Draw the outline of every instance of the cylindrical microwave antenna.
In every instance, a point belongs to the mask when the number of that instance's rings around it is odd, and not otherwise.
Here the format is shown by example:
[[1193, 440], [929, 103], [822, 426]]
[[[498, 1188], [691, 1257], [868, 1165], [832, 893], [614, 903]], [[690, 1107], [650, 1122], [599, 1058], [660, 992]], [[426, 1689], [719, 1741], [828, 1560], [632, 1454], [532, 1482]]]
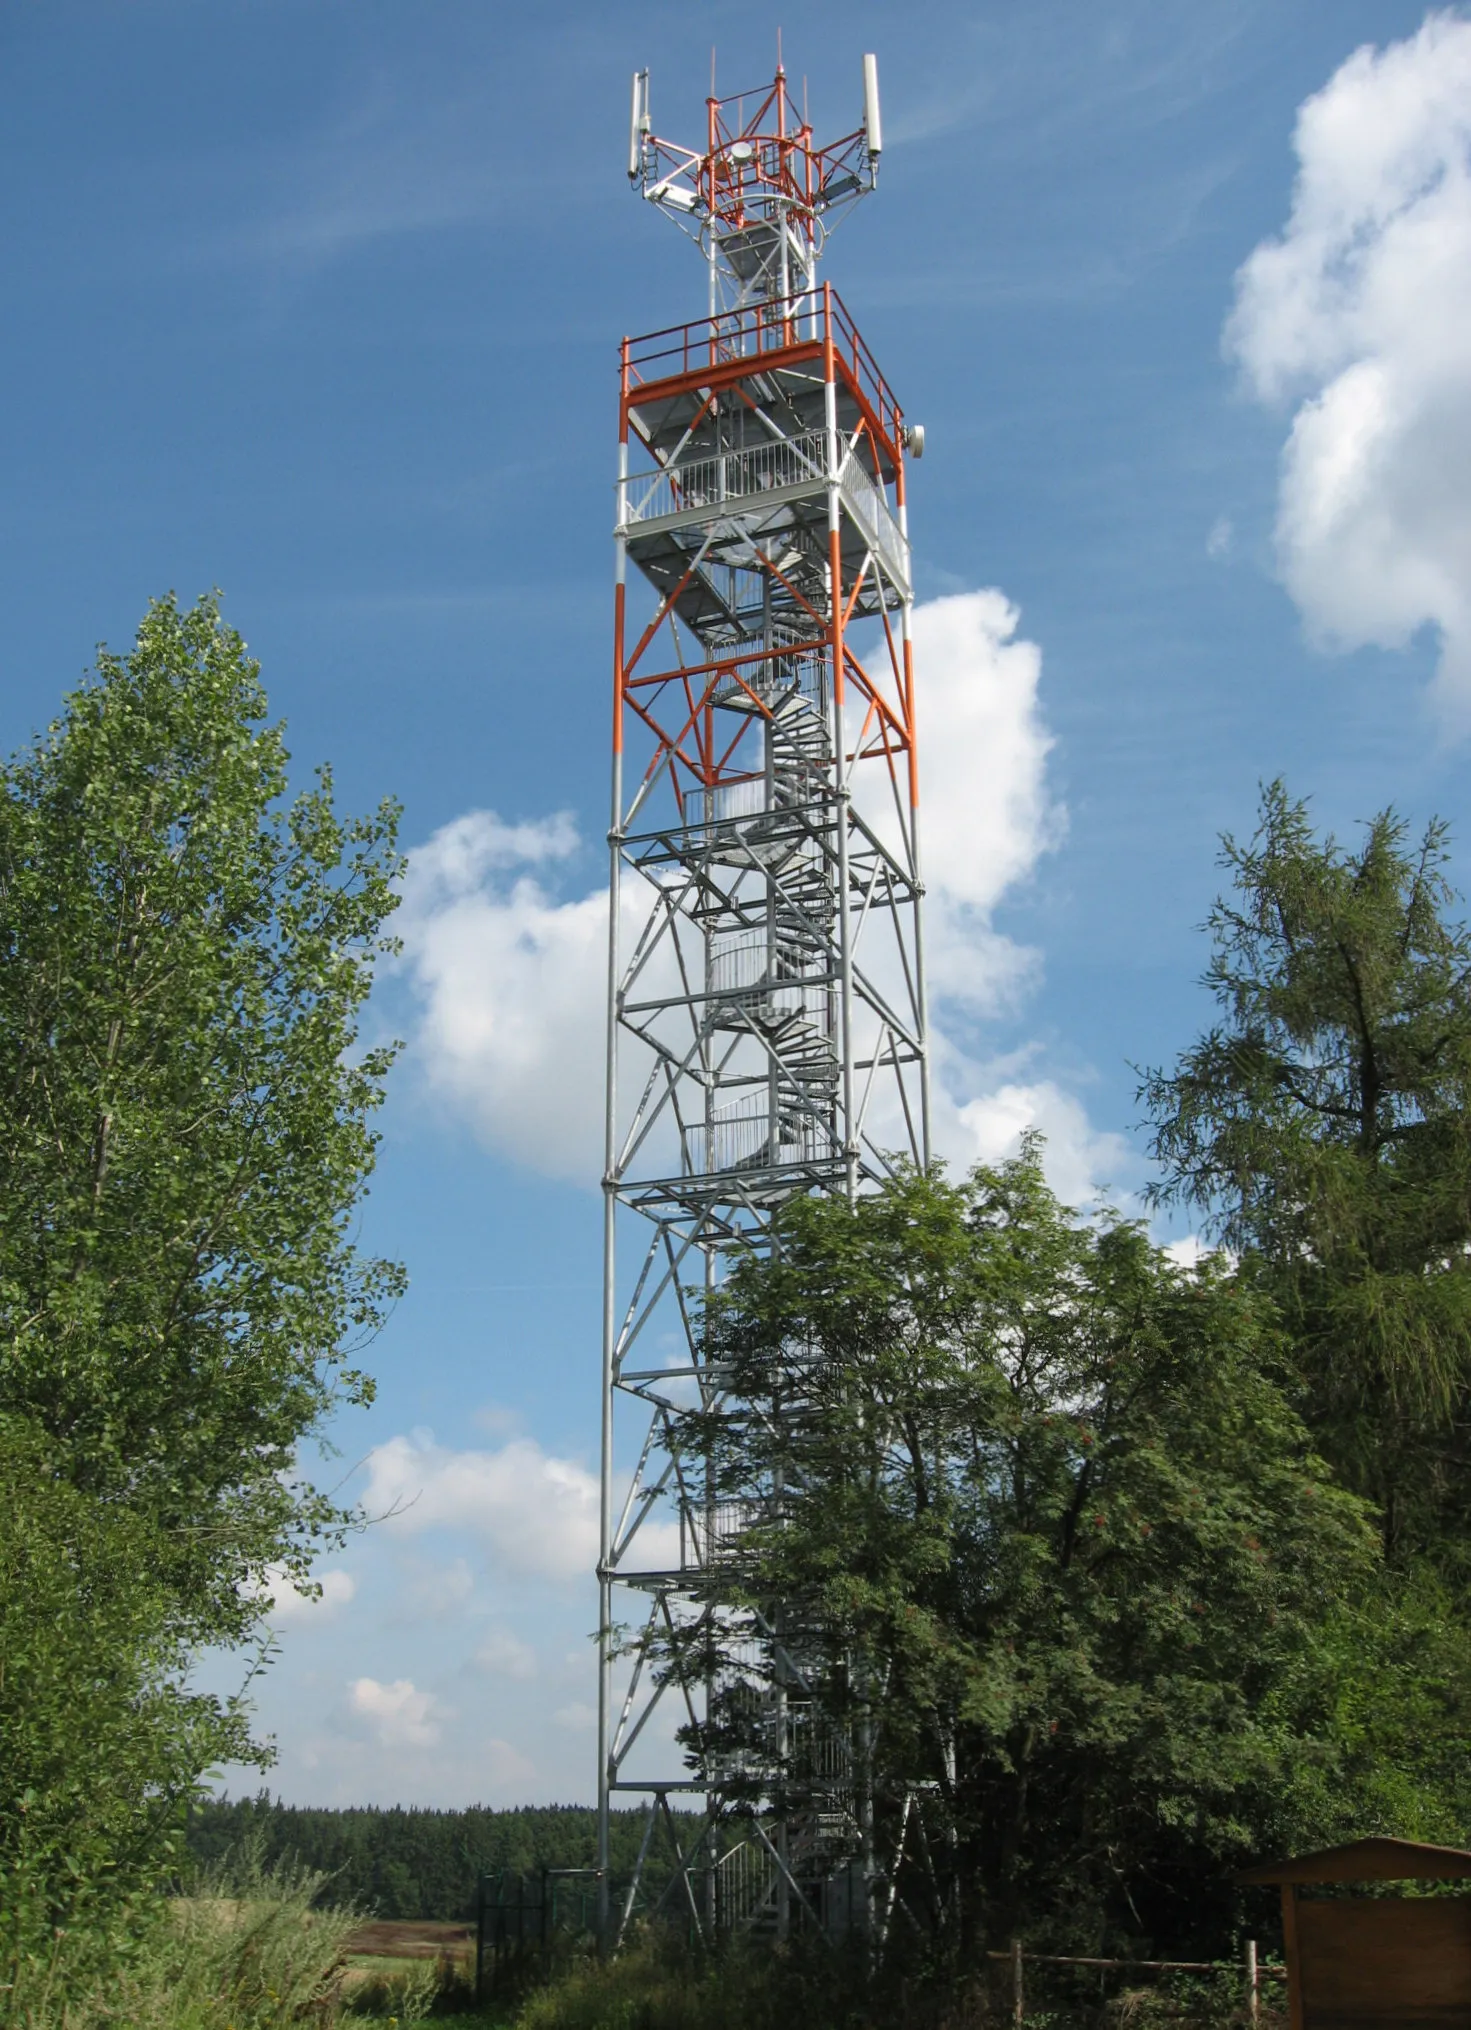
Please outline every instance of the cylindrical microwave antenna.
[[877, 59], [876, 54], [866, 53], [863, 58], [864, 90], [864, 120], [867, 150], [871, 158], [876, 158], [882, 153], [882, 138]]

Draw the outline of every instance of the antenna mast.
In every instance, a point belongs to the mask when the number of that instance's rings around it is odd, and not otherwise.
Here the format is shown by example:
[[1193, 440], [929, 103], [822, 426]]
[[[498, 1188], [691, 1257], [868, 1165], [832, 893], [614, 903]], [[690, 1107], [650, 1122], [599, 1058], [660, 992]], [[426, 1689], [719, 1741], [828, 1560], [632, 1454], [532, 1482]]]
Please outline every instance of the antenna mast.
[[651, 128], [648, 70], [636, 72], [628, 174], [639, 194], [666, 212], [699, 246], [709, 268], [709, 315], [813, 291], [824, 242], [841, 213], [876, 186], [881, 148], [876, 57], [864, 57], [865, 118], [857, 130], [825, 148], [816, 148], [806, 114], [793, 101], [780, 63], [771, 86], [762, 92], [706, 101], [707, 139], [701, 151], [660, 139]]
[[[831, 1649], [795, 1601], [747, 1599], [746, 1533], [774, 1513], [771, 1496], [729, 1500], [680, 1447], [675, 1420], [690, 1407], [736, 1421], [750, 1414], [700, 1342], [699, 1307], [734, 1256], [768, 1247], [772, 1215], [795, 1194], [855, 1195], [891, 1175], [897, 1156], [928, 1163], [929, 1115], [905, 463], [923, 447], [818, 263], [837, 219], [875, 185], [882, 147], [876, 59], [865, 56], [862, 124], [820, 148], [780, 69], [762, 91], [707, 101], [704, 146], [689, 149], [655, 134], [647, 70], [632, 80], [629, 183], [696, 243], [708, 268], [708, 315], [622, 344], [617, 487], [605, 1202], [599, 1784], [603, 1936], [615, 1941], [636, 1910], [663, 1908], [706, 1932], [723, 1927], [882, 1929], [874, 1887], [898, 1819], [874, 1790], [864, 1730], [837, 1719]], [[635, 1878], [610, 1905], [609, 1810], [639, 1798], [648, 1812]], [[645, 1894], [646, 1863], [657, 1847], [668, 1859], [659, 1900]]]

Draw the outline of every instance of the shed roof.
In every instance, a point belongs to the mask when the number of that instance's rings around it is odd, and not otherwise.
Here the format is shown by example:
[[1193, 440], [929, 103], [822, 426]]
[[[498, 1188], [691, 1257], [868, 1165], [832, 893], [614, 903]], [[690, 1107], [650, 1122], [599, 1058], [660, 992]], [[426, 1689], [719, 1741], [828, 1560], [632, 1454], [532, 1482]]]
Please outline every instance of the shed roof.
[[1238, 1872], [1236, 1879], [1239, 1884], [1279, 1884], [1471, 1878], [1471, 1852], [1390, 1837], [1375, 1836], [1299, 1856], [1285, 1858]]

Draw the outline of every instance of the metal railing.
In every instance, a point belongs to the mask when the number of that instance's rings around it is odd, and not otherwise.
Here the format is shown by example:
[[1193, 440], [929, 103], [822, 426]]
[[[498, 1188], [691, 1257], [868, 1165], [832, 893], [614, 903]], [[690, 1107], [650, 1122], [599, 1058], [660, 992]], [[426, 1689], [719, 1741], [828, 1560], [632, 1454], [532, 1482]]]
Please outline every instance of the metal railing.
[[[809, 484], [814, 490], [828, 481], [826, 432], [812, 431], [790, 439], [775, 439], [750, 446], [687, 460], [620, 482], [619, 526], [627, 530], [666, 516], [695, 511], [738, 510], [767, 492]], [[909, 580], [909, 547], [878, 485], [859, 459], [850, 452], [840, 465], [839, 480], [845, 503], [871, 548], [877, 552], [890, 576], [907, 588]]]
[[717, 1922], [724, 1930], [747, 1926], [768, 1906], [773, 1904], [777, 1878], [776, 1870], [770, 1854], [753, 1839], [744, 1839], [728, 1850], [715, 1864], [715, 1893]]
[[713, 996], [739, 995], [744, 1000], [749, 996], [753, 1006], [772, 985], [774, 963], [771, 937], [763, 926], [719, 940], [711, 953], [709, 967], [709, 990]]
[[769, 1104], [764, 1094], [738, 1099], [716, 1109], [712, 1123], [710, 1160], [704, 1169], [716, 1172], [808, 1162], [832, 1157], [836, 1146], [832, 1130], [826, 1122], [814, 1116], [779, 1110], [775, 1138], [771, 1132]]
[[740, 1499], [705, 1503], [690, 1502], [682, 1512], [682, 1526], [687, 1533], [686, 1564], [695, 1569], [704, 1569], [714, 1564], [728, 1562], [739, 1555], [742, 1541], [752, 1528], [770, 1519], [768, 1505], [760, 1501]]
[[695, 372], [707, 367], [797, 347], [810, 348], [829, 338], [845, 374], [872, 410], [882, 432], [895, 447], [901, 440], [901, 413], [894, 396], [837, 292], [825, 286], [627, 339], [624, 343], [624, 357], [630, 389]]
[[828, 481], [825, 431], [811, 431], [795, 437], [775, 439], [670, 465], [653, 474], [639, 474], [622, 483], [620, 525], [629, 526], [674, 513], [742, 502], [775, 489], [805, 484], [820, 486]]
[[851, 456], [845, 461], [841, 475], [841, 489], [845, 502], [872, 549], [877, 553], [890, 577], [907, 590], [909, 583], [909, 545], [889, 509], [882, 493], [868, 472], [856, 458]]

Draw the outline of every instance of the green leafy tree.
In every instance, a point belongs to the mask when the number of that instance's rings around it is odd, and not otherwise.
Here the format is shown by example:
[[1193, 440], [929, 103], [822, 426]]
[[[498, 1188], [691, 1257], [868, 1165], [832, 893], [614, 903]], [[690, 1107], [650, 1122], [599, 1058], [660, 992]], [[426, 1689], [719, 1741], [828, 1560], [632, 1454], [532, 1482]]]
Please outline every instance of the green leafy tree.
[[[100, 652], [95, 677], [67, 698], [61, 718], [0, 773], [0, 1419], [18, 1432], [71, 1577], [98, 1633], [100, 1664], [141, 1713], [174, 1699], [151, 1775], [143, 1749], [117, 1775], [134, 1802], [192, 1779], [236, 1728], [222, 1708], [213, 1737], [178, 1684], [178, 1665], [193, 1645], [247, 1640], [278, 1570], [305, 1577], [314, 1545], [348, 1518], [300, 1475], [297, 1453], [336, 1402], [367, 1402], [372, 1386], [352, 1359], [403, 1282], [399, 1268], [361, 1254], [353, 1231], [376, 1151], [372, 1120], [392, 1051], [358, 1048], [357, 1023], [394, 902], [396, 809], [386, 804], [365, 820], [337, 816], [328, 775], [289, 802], [282, 731], [269, 725], [257, 666], [208, 598], [186, 612], [171, 597], [151, 605], [128, 657]], [[3, 1661], [7, 1730], [52, 1724], [29, 1699], [40, 1679]], [[15, 1811], [24, 1755], [0, 1757], [0, 1825]], [[9, 1659], [24, 1651], [23, 1614], [4, 1623]], [[119, 1595], [131, 1569], [138, 1589], [132, 1606]]]
[[[878, 1844], [908, 1918], [935, 1933], [976, 1927], [993, 1942], [1017, 1926], [1077, 1944], [1219, 1942], [1231, 1908], [1229, 1868], [1265, 1842], [1336, 1831], [1367, 1798], [1347, 1744], [1332, 1731], [1339, 1680], [1323, 1629], [1333, 1616], [1345, 1647], [1380, 1554], [1369, 1510], [1332, 1482], [1281, 1386], [1269, 1313], [1218, 1258], [1180, 1268], [1127, 1221], [1082, 1222], [1047, 1191], [1035, 1143], [1017, 1161], [955, 1183], [910, 1173], [856, 1204], [802, 1198], [780, 1212], [771, 1259], [741, 1261], [707, 1310], [706, 1353], [740, 1412], [682, 1419], [684, 1471], [706, 1475], [711, 1501], [755, 1503], [760, 1517], [723, 1558], [716, 1594], [747, 1606], [674, 1638], [663, 1668], [696, 1683], [720, 1661], [728, 1690], [690, 1743], [733, 1762], [756, 1733], [769, 1752], [779, 1691], [793, 1779], [829, 1717], [869, 1767]], [[778, 1627], [793, 1662], [782, 1687], [753, 1683], [742, 1645], [756, 1614]], [[788, 1810], [780, 1782], [761, 1808]]]
[[156, 1555], [157, 1539], [147, 1519], [78, 1488], [56, 1471], [54, 1450], [43, 1433], [15, 1417], [0, 1416], [0, 1638], [0, 2020], [19, 1961], [46, 1948], [58, 1925], [100, 1928], [102, 1945], [130, 1903], [179, 1852], [178, 1800], [213, 1760], [253, 1753], [241, 1705], [187, 1692], [188, 1653]]
[[1192, 1205], [1279, 1307], [1306, 1390], [1303, 1406], [1317, 1442], [1348, 1482], [1377, 1503], [1390, 1550], [1429, 1550], [1463, 1564], [1468, 1552], [1467, 1388], [1471, 1377], [1471, 935], [1450, 917], [1446, 830], [1434, 821], [1415, 844], [1390, 811], [1372, 819], [1355, 849], [1315, 836], [1306, 808], [1277, 782], [1264, 791], [1258, 831], [1247, 845], [1223, 841], [1234, 890], [1210, 914], [1214, 950], [1205, 980], [1222, 1010], [1218, 1022], [1168, 1071], [1150, 1072], [1142, 1089], [1163, 1173], [1156, 1200]]

